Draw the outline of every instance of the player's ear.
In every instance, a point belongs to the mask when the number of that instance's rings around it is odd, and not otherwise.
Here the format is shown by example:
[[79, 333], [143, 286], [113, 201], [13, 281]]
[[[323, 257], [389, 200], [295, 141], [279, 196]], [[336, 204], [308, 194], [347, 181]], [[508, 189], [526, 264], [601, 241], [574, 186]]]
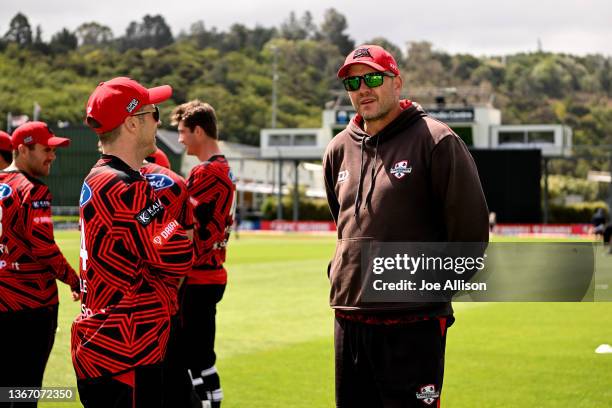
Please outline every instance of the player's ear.
[[136, 120], [137, 122], [138, 118], [134, 116], [129, 116], [124, 120], [123, 125], [129, 133], [135, 133], [137, 129], [137, 125]]
[[399, 75], [394, 78], [393, 79], [393, 85], [394, 91], [398, 96], [398, 98], [401, 94], [402, 89], [403, 85], [403, 78]]
[[17, 148], [17, 150], [20, 156], [21, 156], [25, 155], [28, 150], [29, 152], [29, 147], [24, 144], [20, 144]]

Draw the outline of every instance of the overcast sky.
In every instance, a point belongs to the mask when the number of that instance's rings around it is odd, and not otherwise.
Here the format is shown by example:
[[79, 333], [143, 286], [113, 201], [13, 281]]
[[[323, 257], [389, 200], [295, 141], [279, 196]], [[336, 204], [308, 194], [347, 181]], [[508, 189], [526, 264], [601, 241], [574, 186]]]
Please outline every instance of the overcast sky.
[[170, 0], [100, 0], [96, 1], [52, 0], [0, 0], [0, 36], [6, 32], [11, 18], [20, 11], [28, 17], [32, 26], [41, 25], [46, 39], [64, 27], [74, 30], [81, 22], [96, 21], [112, 28], [115, 36], [123, 35], [130, 21], [141, 20], [145, 14], [162, 14], [175, 35], [198, 20], [203, 20], [207, 28], [216, 27], [223, 31], [236, 22], [252, 27], [258, 24], [268, 27], [280, 25], [293, 9], [299, 17], [306, 9], [312, 12], [316, 25], [321, 23], [325, 9], [333, 7], [348, 19], [348, 34], [359, 43], [381, 35], [404, 49], [407, 42], [426, 40], [432, 42], [435, 49], [453, 53], [470, 53], [476, 55], [496, 55], [537, 50], [539, 40], [545, 51], [563, 52], [581, 55], [595, 53], [612, 56], [612, 0], [606, 0], [466, 0], [462, 1], [448, 0], [397, 1], [393, 0], [326, 0], [290, 1], [282, 0], [224, 0], [220, 1]]

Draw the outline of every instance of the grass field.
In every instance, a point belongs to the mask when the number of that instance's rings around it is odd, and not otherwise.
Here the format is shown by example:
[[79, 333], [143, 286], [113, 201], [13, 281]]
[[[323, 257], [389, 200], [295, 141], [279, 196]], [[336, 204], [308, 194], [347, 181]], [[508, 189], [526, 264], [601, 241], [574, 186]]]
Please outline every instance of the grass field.
[[[327, 304], [328, 288], [326, 266], [334, 247], [334, 238], [295, 235], [256, 236], [244, 234], [230, 243], [228, 264], [229, 282], [225, 296], [219, 307], [217, 343], [218, 364], [225, 395], [224, 408], [267, 408], [330, 407], [334, 405], [333, 380], [332, 313]], [[455, 303], [456, 322], [448, 333], [446, 372], [441, 406], [450, 408], [497, 407], [612, 407], [612, 354], [597, 355], [593, 352], [600, 343], [612, 343], [612, 303]], [[45, 386], [74, 386], [75, 380], [69, 353], [70, 322], [78, 312], [78, 303], [71, 302], [65, 285], [61, 285], [60, 327], [53, 352], [45, 375]], [[58, 231], [56, 235], [59, 244], [70, 261], [76, 264], [79, 245], [79, 233]], [[40, 403], [41, 407], [81, 407], [76, 403]]]

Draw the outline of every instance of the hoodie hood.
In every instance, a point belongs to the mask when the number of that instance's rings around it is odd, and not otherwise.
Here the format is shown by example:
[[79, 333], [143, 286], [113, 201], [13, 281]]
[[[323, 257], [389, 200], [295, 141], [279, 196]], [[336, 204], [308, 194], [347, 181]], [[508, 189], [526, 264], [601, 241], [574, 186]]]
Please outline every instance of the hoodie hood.
[[[364, 120], [362, 116], [357, 113], [350, 122], [347, 128], [351, 128], [356, 134], [360, 134], [359, 138], [360, 137], [365, 136], [377, 136], [375, 135], [368, 135], [363, 128], [364, 124]], [[399, 116], [380, 132], [381, 133], [399, 119], [403, 115], [405, 111], [412, 107], [415, 108], [418, 106], [408, 99], [404, 99], [400, 101], [400, 107], [403, 112]]]

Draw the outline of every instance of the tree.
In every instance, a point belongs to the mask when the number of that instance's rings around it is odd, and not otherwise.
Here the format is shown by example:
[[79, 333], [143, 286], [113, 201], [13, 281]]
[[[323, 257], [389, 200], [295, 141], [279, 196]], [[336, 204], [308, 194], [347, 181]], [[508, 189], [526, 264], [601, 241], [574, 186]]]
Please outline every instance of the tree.
[[76, 35], [65, 28], [53, 35], [49, 45], [53, 53], [65, 53], [72, 50], [76, 49], [78, 44], [78, 40]]
[[82, 23], [76, 30], [76, 34], [79, 46], [98, 46], [107, 44], [111, 42], [113, 38], [113, 32], [108, 26], [102, 25], [93, 21], [92, 22]]
[[32, 48], [35, 50], [40, 52], [44, 54], [49, 54], [50, 50], [49, 44], [45, 43], [42, 38], [42, 29], [40, 25], [37, 25], [36, 29], [36, 33], [33, 41]]
[[32, 30], [28, 20], [26, 16], [21, 13], [17, 13], [11, 21], [9, 25], [9, 29], [4, 36], [5, 41], [15, 43], [23, 47], [29, 47], [32, 43]]
[[122, 40], [122, 49], [136, 48], [138, 49], [155, 48], [161, 48], [175, 42], [170, 29], [162, 15], [149, 16], [151, 15], [145, 15], [142, 22], [138, 23], [134, 21], [130, 23]]
[[346, 19], [343, 15], [333, 8], [326, 10], [324, 16], [324, 20], [320, 27], [320, 35], [321, 39], [334, 45], [338, 48], [342, 55], [347, 55], [350, 51], [354, 49], [354, 41], [347, 35], [343, 33], [348, 27]]
[[289, 17], [281, 24], [280, 31], [281, 37], [290, 40], [301, 40], [313, 38], [317, 35], [316, 25], [314, 25], [312, 16], [309, 10], [305, 12], [300, 19], [297, 18], [295, 12], [291, 10]]

